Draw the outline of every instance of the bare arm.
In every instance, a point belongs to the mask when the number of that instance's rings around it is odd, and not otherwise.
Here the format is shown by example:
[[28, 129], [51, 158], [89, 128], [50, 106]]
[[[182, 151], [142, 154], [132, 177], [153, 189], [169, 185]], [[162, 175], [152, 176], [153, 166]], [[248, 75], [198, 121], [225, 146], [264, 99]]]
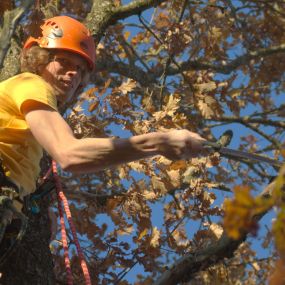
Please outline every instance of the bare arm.
[[32, 103], [24, 105], [23, 110], [25, 114], [26, 120], [35, 138], [43, 147], [61, 166], [65, 170], [78, 173], [87, 173], [115, 165], [140, 159], [156, 155], [163, 155], [171, 159], [178, 159], [183, 155], [189, 157], [196, 156], [202, 149], [202, 138], [198, 135], [185, 130], [177, 131], [173, 131], [166, 133], [151, 133], [132, 137], [128, 139], [106, 138], [96, 138], [76, 139], [73, 134], [70, 128], [59, 113], [44, 105], [36, 102]]

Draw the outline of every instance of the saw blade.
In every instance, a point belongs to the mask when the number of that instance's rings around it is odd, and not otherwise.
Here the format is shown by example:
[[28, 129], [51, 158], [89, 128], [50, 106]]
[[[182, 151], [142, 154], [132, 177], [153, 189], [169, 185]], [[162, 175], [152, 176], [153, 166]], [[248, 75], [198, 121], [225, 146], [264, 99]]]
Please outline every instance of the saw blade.
[[216, 151], [220, 153], [223, 156], [229, 158], [235, 159], [240, 158], [252, 161], [253, 162], [261, 162], [266, 163], [279, 168], [281, 167], [283, 163], [275, 159], [269, 158], [262, 155], [246, 152], [232, 149], [224, 147], [216, 143], [210, 142], [205, 142], [204, 145], [207, 148], [211, 148]]

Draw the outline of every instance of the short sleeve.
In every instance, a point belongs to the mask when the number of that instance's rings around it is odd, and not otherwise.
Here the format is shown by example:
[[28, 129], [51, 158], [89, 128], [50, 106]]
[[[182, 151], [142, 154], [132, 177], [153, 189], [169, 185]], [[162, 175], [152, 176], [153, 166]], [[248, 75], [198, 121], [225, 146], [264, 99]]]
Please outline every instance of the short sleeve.
[[20, 113], [21, 113], [21, 107], [25, 101], [29, 100], [33, 100], [45, 104], [49, 106], [53, 109], [57, 111], [57, 102], [55, 94], [53, 89], [50, 84], [49, 84], [43, 79], [39, 76], [31, 73], [22, 73], [15, 77], [13, 81], [11, 81], [8, 88], [10, 97], [15, 103]]

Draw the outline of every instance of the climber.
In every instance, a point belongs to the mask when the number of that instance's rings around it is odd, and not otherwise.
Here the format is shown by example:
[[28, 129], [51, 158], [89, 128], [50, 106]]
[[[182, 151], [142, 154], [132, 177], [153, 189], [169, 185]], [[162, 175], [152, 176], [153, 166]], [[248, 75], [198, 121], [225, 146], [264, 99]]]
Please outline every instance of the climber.
[[82, 92], [88, 81], [92, 72], [96, 71], [95, 58], [95, 45], [89, 30], [82, 24], [76, 20], [67, 16], [58, 16], [46, 20], [41, 27], [41, 35], [37, 37], [29, 37], [24, 45], [20, 60], [21, 66], [21, 73], [0, 83], [0, 155], [2, 167], [2, 188], [11, 188], [11, 194], [12, 198], [21, 202], [25, 196], [35, 191], [36, 187], [36, 182], [40, 169], [39, 163], [44, 149], [53, 159], [57, 161], [63, 170], [75, 173], [90, 173], [119, 164], [157, 155], [162, 155], [170, 159], [192, 158], [203, 152], [203, 138], [197, 134], [186, 130], [174, 130], [166, 132], [155, 132], [131, 137], [127, 139], [117, 138], [88, 138], [76, 139], [71, 129], [59, 113], [58, 108]]

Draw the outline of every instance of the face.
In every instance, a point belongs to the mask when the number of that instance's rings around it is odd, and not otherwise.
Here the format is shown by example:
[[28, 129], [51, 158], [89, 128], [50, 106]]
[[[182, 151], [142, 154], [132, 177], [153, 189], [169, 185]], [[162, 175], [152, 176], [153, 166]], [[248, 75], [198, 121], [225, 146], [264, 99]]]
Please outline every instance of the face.
[[82, 82], [83, 78], [87, 71], [87, 64], [86, 60], [79, 55], [74, 53], [62, 50], [55, 53], [53, 60], [46, 65], [41, 72], [41, 76], [56, 90], [56, 94], [59, 102], [65, 102], [69, 100], [75, 93], [79, 86]]

